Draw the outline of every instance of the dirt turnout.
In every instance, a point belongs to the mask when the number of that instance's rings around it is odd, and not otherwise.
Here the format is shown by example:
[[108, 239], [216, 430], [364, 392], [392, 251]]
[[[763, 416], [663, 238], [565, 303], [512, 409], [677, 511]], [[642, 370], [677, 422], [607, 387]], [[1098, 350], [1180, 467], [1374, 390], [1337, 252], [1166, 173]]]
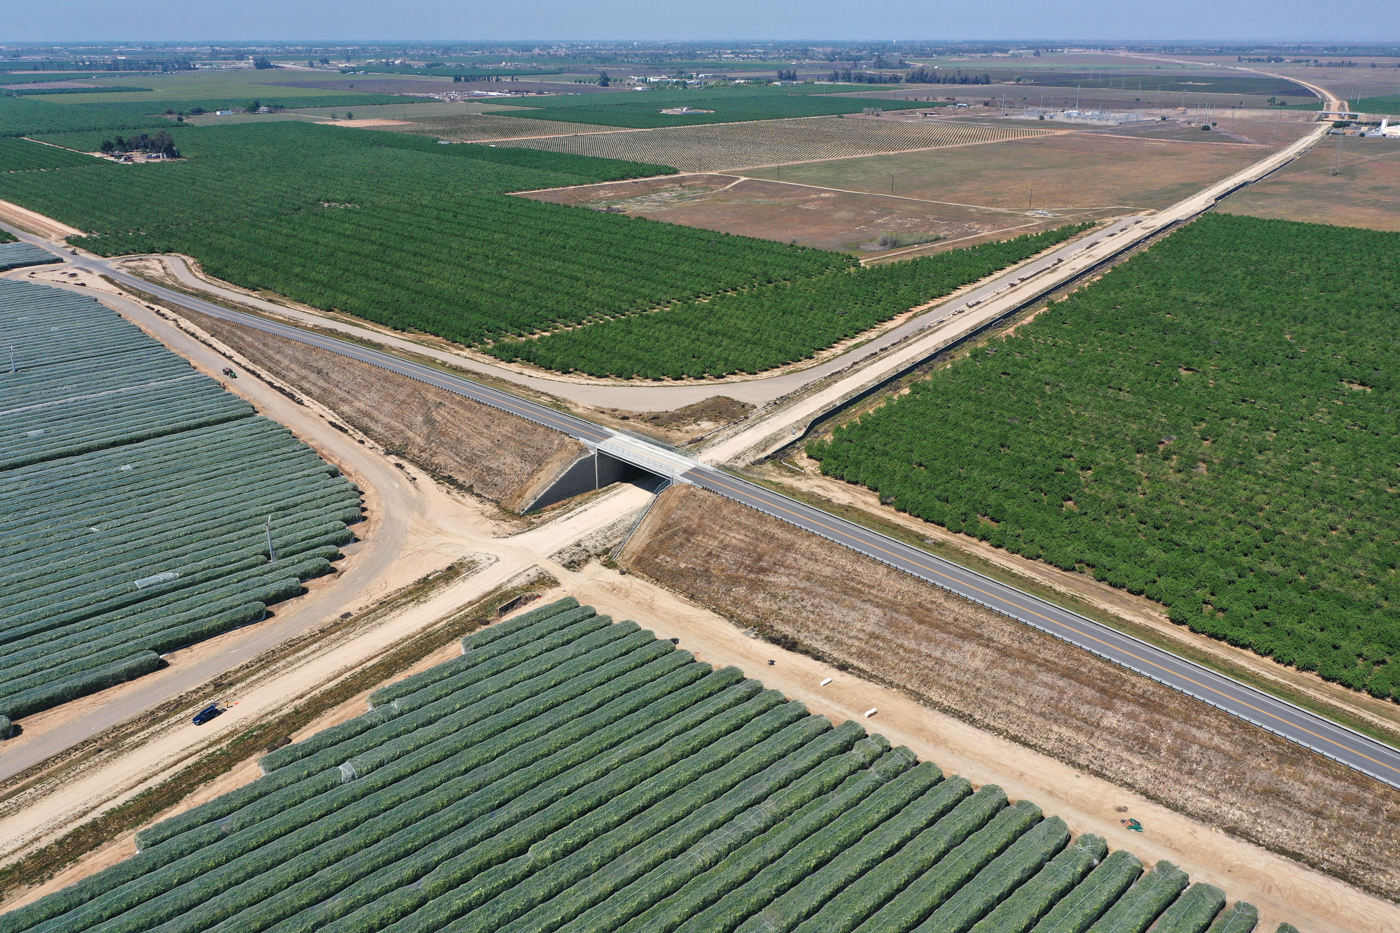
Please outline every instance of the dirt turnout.
[[241, 355], [253, 367], [276, 374], [277, 379], [330, 408], [374, 441], [456, 485], [511, 509], [520, 509], [521, 500], [541, 473], [568, 462], [584, 448], [568, 436], [505, 414], [474, 401], [391, 372], [320, 349], [183, 309], [180, 315]]
[[1400, 792], [1155, 683], [825, 540], [799, 533], [779, 521], [693, 487], [676, 487], [666, 492], [622, 554], [622, 564], [736, 621], [824, 656], [829, 661], [906, 691], [927, 704], [1141, 794], [1199, 820], [1393, 900], [1400, 896], [1400, 850], [1394, 845], [1393, 828], [1400, 819]]

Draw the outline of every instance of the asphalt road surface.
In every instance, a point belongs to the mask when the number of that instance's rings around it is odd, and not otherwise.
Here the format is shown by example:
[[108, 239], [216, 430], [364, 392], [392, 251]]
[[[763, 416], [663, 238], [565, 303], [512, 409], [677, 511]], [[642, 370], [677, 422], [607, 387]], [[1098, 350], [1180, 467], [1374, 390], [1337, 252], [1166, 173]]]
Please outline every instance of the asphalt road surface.
[[[1391, 785], [1400, 788], [1400, 751], [1342, 726], [1050, 603], [847, 521], [691, 460], [688, 472], [673, 471], [677, 478], [730, 498], [914, 575], [1192, 696]], [[610, 450], [643, 452], [650, 446], [654, 462], [684, 465], [685, 459], [669, 449], [596, 425], [459, 376], [372, 349], [223, 307], [172, 291], [101, 263], [80, 261], [73, 265], [89, 267], [167, 302], [326, 349], [414, 378], [573, 436], [594, 446], [623, 438], [624, 444], [607, 444]]]

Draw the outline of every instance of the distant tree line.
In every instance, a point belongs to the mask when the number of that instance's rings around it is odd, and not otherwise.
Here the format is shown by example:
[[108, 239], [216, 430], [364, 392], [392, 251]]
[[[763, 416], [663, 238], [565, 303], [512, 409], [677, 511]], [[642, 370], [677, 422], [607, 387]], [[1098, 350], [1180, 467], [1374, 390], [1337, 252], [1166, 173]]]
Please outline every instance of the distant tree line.
[[984, 74], [980, 76], [968, 75], [960, 71], [953, 73], [921, 66], [910, 71], [905, 77], [905, 82], [913, 84], [946, 84], [969, 85], [988, 85], [992, 83], [989, 74]]

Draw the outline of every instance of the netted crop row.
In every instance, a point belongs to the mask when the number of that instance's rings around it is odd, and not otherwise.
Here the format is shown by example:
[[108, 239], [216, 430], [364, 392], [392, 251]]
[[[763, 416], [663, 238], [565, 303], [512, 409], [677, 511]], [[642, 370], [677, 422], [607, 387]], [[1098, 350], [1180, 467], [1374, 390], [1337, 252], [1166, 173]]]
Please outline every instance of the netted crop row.
[[973, 933], [1025, 933], [1060, 899], [1082, 881], [1103, 858], [1107, 851], [1106, 844], [1101, 837], [1085, 833], [1053, 858], [1032, 878], [1001, 903], [987, 916], [972, 927]]
[[[352, 756], [377, 747], [376, 733], [359, 733], [308, 758], [283, 766], [256, 783], [150, 829], [137, 839], [145, 850], [214, 820], [250, 825], [268, 814], [275, 815], [308, 798], [325, 776], [332, 776], [339, 785], [347, 775], [338, 768]], [[422, 757], [456, 753], [458, 744], [471, 741], [481, 734], [494, 735], [528, 722], [540, 715], [539, 708], [525, 704], [518, 710], [509, 704], [533, 688], [542, 688], [547, 681], [530, 677], [524, 684], [504, 673], [477, 683], [464, 693], [481, 698], [477, 703], [467, 703], [455, 718], [440, 717], [431, 724], [444, 726], [460, 723], [463, 728], [434, 741], [423, 741]], [[581, 676], [573, 685], [556, 688], [552, 697], [546, 689], [537, 700], [543, 704], [566, 703], [560, 708], [570, 715], [582, 715], [607, 701], [607, 693], [597, 686], [616, 673], [607, 664], [589, 669], [587, 665], [595, 662], [572, 662], [572, 669], [562, 664], [536, 673], [538, 677], [559, 680], [554, 671], [567, 675], [571, 671]], [[661, 654], [659, 667], [649, 664], [630, 676], [646, 682], [666, 674], [665, 668], [687, 656]], [[594, 643], [601, 658], [614, 656], [616, 641]], [[647, 692], [626, 679], [608, 689], [624, 689], [641, 697]], [[533, 734], [532, 730], [554, 728], [553, 718], [545, 717], [520, 734]], [[751, 685], [736, 692], [736, 699], [746, 699], [757, 690]], [[358, 781], [353, 793], [359, 793], [372, 786], [370, 782]], [[565, 701], [587, 694], [593, 688], [597, 694], [571, 703]], [[729, 674], [723, 675], [724, 687], [734, 682]], [[506, 710], [492, 714], [489, 710], [504, 705]], [[655, 655], [646, 644], [646, 656]], [[635, 639], [621, 647], [638, 644]], [[636, 667], [625, 660], [622, 666]], [[427, 759], [418, 757], [415, 765]]]
[[1082, 882], [1065, 895], [1033, 928], [1034, 933], [1082, 933], [1110, 908], [1138, 877], [1142, 870], [1142, 862], [1126, 850], [1116, 850], [1105, 859]]
[[1008, 803], [1004, 790], [994, 785], [987, 785], [963, 801], [946, 817], [921, 832], [896, 853], [849, 885], [820, 911], [797, 927], [799, 933], [826, 931], [833, 933], [849, 933], [962, 843], [986, 825]]
[[976, 832], [936, 865], [914, 880], [879, 911], [856, 930], [868, 932], [889, 929], [912, 930], [993, 861], [1004, 850], [1028, 832], [1041, 818], [1041, 809], [1028, 801], [1020, 801], [1000, 812], [984, 827]]
[[1222, 913], [1210, 927], [1209, 933], [1252, 933], [1258, 923], [1258, 909], [1252, 904], [1242, 901], [1236, 903]]
[[14, 344], [16, 369], [0, 411], [0, 606], [7, 623], [0, 635], [0, 712], [13, 720], [153, 670], [160, 654], [263, 619], [267, 605], [298, 595], [305, 580], [326, 573], [361, 516], [358, 489], [281, 427], [256, 416], [253, 409], [94, 300], [38, 285], [0, 281], [0, 341]]
[[[241, 886], [277, 866], [291, 867], [288, 860], [318, 847], [340, 850], [342, 857], [376, 840], [375, 835], [398, 829], [400, 838], [423, 845], [423, 832], [441, 832], [441, 825], [423, 825], [422, 819], [406, 820], [401, 812], [375, 822], [367, 822], [410, 803], [426, 790], [438, 788], [430, 779], [450, 769], [445, 762], [435, 768], [401, 769], [415, 780], [404, 784], [403, 775], [385, 775], [381, 781], [355, 781], [343, 786], [337, 783], [313, 798], [287, 810], [265, 814], [266, 818], [250, 824], [224, 822], [222, 840], [198, 849], [85, 906], [85, 913], [111, 917], [124, 912], [121, 928], [142, 929], [144, 920], [163, 922], [175, 913], [184, 913], [227, 890], [231, 899], [245, 896], [247, 889]], [[725, 716], [749, 718], [773, 706], [772, 702], [756, 704], [756, 699], [732, 708]], [[437, 794], [437, 806], [459, 806], [461, 782], [447, 794]], [[699, 728], [720, 728], [727, 724], [722, 716]], [[467, 837], [459, 832], [446, 839], [448, 848]], [[167, 844], [150, 852], [158, 861], [165, 857]], [[195, 877], [201, 880], [197, 886], [178, 888]], [[567, 759], [575, 766], [586, 761], [578, 756]], [[314, 865], [297, 879], [317, 873]], [[307, 859], [301, 860], [299, 870], [307, 869]], [[503, 803], [497, 798], [493, 810]], [[487, 762], [477, 759], [477, 767]]]
[[[529, 901], [538, 906], [504, 928], [516, 933], [553, 931], [578, 918], [642, 876], [707, 839], [711, 840], [778, 795], [793, 805], [818, 780], [823, 766], [841, 760], [853, 770], [869, 763], [885, 749], [865, 738], [864, 730], [850, 721], [832, 731], [821, 729], [820, 737], [738, 784], [722, 796], [691, 811], [669, 826], [614, 856], [597, 846], [595, 851], [584, 850], [572, 858], [575, 863], [564, 868], [553, 889], [558, 892], [551, 901], [537, 895], [532, 884]], [[671, 816], [662, 809], [656, 817], [665, 821]]]
[[[826, 796], [845, 786], [861, 770], [869, 767], [889, 751], [888, 743], [876, 736], [856, 742], [849, 753], [827, 760], [782, 791], [745, 810], [670, 856], [667, 860], [636, 878], [627, 878], [602, 900], [559, 928], [564, 933], [581, 933], [586, 930], [615, 930], [688, 884], [691, 880], [716, 867], [733, 854], [742, 852], [775, 827], [787, 825], [789, 820], [810, 810]], [[848, 723], [836, 731], [840, 732], [854, 724]], [[631, 867], [624, 862], [620, 869]]]
[[937, 822], [972, 792], [966, 779], [954, 777], [943, 781], [931, 788], [915, 803], [905, 808], [779, 897], [739, 928], [742, 933], [757, 933], [763, 931], [786, 933], [815, 913], [829, 900], [867, 872], [876, 867], [920, 832]]
[[1226, 900], [1224, 892], [1210, 884], [1198, 883], [1190, 886], [1160, 917], [1153, 928], [1156, 933], [1204, 933], [1224, 907]]
[[1160, 861], [1118, 900], [1108, 911], [1088, 929], [1093, 933], [1141, 933], [1177, 898], [1189, 882], [1186, 874], [1170, 862]]
[[370, 695], [369, 702], [372, 709], [436, 683], [484, 660], [488, 660], [503, 652], [522, 646], [535, 637], [531, 627], [539, 623], [548, 623], [550, 631], [593, 613], [591, 607], [586, 608], [583, 615], [571, 616], [564, 615], [580, 608], [576, 599], [569, 597], [538, 608], [487, 630], [493, 637], [484, 639], [486, 632], [478, 633], [478, 637], [468, 636], [462, 639], [463, 654], [461, 658], [443, 663], [379, 689]]
[[112, 355], [95, 367], [90, 360], [74, 360], [35, 366], [27, 353], [17, 350], [16, 359], [17, 372], [6, 374], [5, 413], [23, 409], [35, 409], [39, 406], [51, 407], [53, 401], [76, 395], [94, 396], [103, 393], [130, 391], [132, 387], [192, 376], [190, 366], [162, 348], [143, 341]]
[[60, 258], [48, 250], [22, 242], [13, 242], [14, 238], [3, 230], [3, 237], [0, 241], [0, 263], [0, 272], [29, 266], [60, 262]]
[[250, 404], [226, 392], [214, 381], [197, 377], [132, 387], [126, 391], [89, 398], [76, 398], [6, 412], [0, 436], [0, 471], [53, 459], [70, 456], [250, 416], [252, 411]]
[[[668, 164], [690, 172], [717, 171], [765, 165], [854, 157], [1007, 140], [1043, 135], [1043, 130], [963, 124], [874, 121], [831, 117], [806, 118], [636, 130], [635, 132], [579, 133], [569, 128], [557, 129], [557, 135], [536, 134], [538, 138], [510, 138], [516, 134], [503, 132], [495, 139], [500, 145], [582, 155]], [[481, 118], [479, 122], [487, 126], [521, 124], [514, 114]]]
[[941, 779], [941, 772], [929, 762], [922, 762], [877, 789], [858, 805], [841, 814], [818, 832], [780, 854], [746, 882], [734, 888], [704, 910], [694, 913], [678, 929], [687, 933], [709, 930], [729, 932], [764, 909], [774, 898], [780, 896], [858, 841], [866, 834], [897, 815]]
[[[838, 727], [730, 668], [717, 671], [632, 623], [614, 624], [568, 598], [467, 636], [462, 657], [384, 689], [364, 716], [267, 756], [263, 778], [140, 833], [138, 855], [0, 918], [0, 933], [285, 933], [394, 931], [472, 933], [739, 933], [1027, 930], [1082, 933], [1089, 928], [1142, 932], [1157, 918], [1164, 933], [1201, 933], [1221, 909], [1223, 894], [1200, 884], [1178, 899], [1185, 876], [1166, 862], [1133, 886], [1142, 863], [1120, 851], [1091, 869], [1106, 849], [1101, 838], [1086, 835], [1071, 845], [1064, 822], [989, 785], [979, 790], [848, 722]], [[1228, 933], [1248, 933], [1253, 919], [1245, 904], [1226, 916]]]
[[870, 769], [853, 775], [845, 780], [839, 790], [802, 808], [765, 834], [742, 847], [710, 869], [692, 878], [674, 894], [635, 917], [620, 929], [630, 932], [644, 930], [669, 933], [740, 885], [748, 881], [800, 843], [824, 829], [848, 810], [858, 805], [889, 781], [911, 767], [911, 756], [896, 751], [882, 756]]
[[922, 933], [963, 933], [1043, 867], [1069, 840], [1069, 830], [1059, 817], [1052, 817], [1036, 825], [938, 907], [918, 929]]

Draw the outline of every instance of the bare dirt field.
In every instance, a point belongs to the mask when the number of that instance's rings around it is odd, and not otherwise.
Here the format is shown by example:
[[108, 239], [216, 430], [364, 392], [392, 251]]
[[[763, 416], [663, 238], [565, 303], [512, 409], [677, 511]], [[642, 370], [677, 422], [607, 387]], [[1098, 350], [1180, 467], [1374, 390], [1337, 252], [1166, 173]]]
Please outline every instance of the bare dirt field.
[[[1231, 196], [1215, 209], [1223, 212], [1269, 218], [1400, 231], [1400, 140], [1339, 137], [1323, 141], [1289, 165], [1260, 182]], [[1335, 159], [1339, 174], [1331, 175]]]
[[1053, 132], [1039, 127], [946, 122], [938, 119], [853, 117], [817, 117], [639, 130], [634, 132], [552, 137], [511, 142], [522, 147], [668, 165], [689, 172], [708, 172], [748, 167], [866, 156], [874, 154], [955, 147], [1037, 137]]
[[[923, 153], [910, 153], [782, 167], [782, 180], [850, 191], [893, 194], [946, 203], [1027, 211], [1031, 207], [1056, 211], [1110, 209], [1122, 212], [1165, 207], [1262, 158], [1266, 153], [1258, 146], [1125, 138], [1096, 133], [1073, 133], [1014, 142]], [[769, 168], [745, 172], [757, 178], [777, 179], [777, 170]]]
[[683, 445], [696, 442], [700, 438], [749, 414], [756, 407], [751, 403], [738, 401], [727, 396], [716, 395], [702, 401], [664, 412], [636, 412], [613, 408], [589, 407], [584, 413], [590, 420], [616, 428], [649, 436], [673, 445]]
[[613, 183], [535, 193], [532, 198], [644, 216], [673, 223], [832, 250], [850, 250], [868, 254], [883, 252], [880, 242], [884, 235], [918, 239], [932, 237], [951, 248], [969, 245], [974, 239], [998, 235], [1018, 235], [1061, 225], [1063, 218], [1034, 218], [1018, 212], [973, 208], [884, 195], [829, 190], [793, 183], [744, 178], [737, 175], [708, 174]]
[[1209, 133], [1202, 131], [1200, 124], [1208, 115], [1201, 114], [1196, 122], [1188, 122], [1180, 116], [1164, 121], [1126, 124], [1120, 127], [1091, 131], [1107, 135], [1194, 142], [1225, 143], [1235, 142], [1252, 143], [1278, 148], [1285, 146], [1306, 135], [1314, 129], [1313, 115], [1281, 111], [1251, 111], [1218, 111], [1208, 116], [1215, 127]]
[[244, 357], [253, 368], [277, 374], [275, 378], [326, 405], [375, 442], [468, 491], [501, 504], [504, 508], [517, 509], [538, 475], [569, 462], [583, 447], [567, 436], [502, 413], [474, 401], [385, 370], [300, 343], [185, 310], [181, 315]]
[[1400, 853], [1388, 839], [1400, 813], [1400, 792], [1082, 651], [821, 539], [799, 534], [778, 521], [693, 487], [676, 487], [664, 493], [620, 558], [620, 563], [733, 620], [819, 653], [830, 662], [906, 691], [929, 705], [1132, 790], [1203, 822], [1392, 899], [1400, 895]]
[[[553, 121], [517, 119], [485, 112], [418, 117], [394, 126], [385, 126], [380, 128], [434, 137], [455, 142], [477, 142], [536, 137], [565, 136], [584, 133], [588, 134], [630, 132], [604, 126]], [[502, 110], [519, 108], [498, 108]]]

